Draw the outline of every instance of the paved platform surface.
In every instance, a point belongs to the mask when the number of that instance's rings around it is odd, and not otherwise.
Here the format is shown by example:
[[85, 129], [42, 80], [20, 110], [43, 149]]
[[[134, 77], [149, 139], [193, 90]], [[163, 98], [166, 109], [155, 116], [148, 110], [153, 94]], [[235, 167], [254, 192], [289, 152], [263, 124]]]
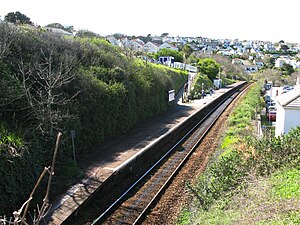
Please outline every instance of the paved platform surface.
[[49, 213], [50, 220], [49, 224], [60, 224], [76, 209], [116, 170], [124, 164], [128, 160], [148, 145], [156, 141], [159, 137], [186, 120], [190, 116], [198, 111], [205, 105], [229, 90], [231, 88], [223, 88], [215, 91], [211, 96], [209, 95], [202, 99], [194, 100], [188, 103], [182, 103], [180, 98], [177, 104], [164, 114], [156, 117], [147, 122], [141, 124], [129, 132], [113, 140], [110, 140], [95, 148], [92, 153], [79, 160], [78, 164], [84, 171], [84, 178], [62, 195], [57, 198], [52, 204], [52, 207]]

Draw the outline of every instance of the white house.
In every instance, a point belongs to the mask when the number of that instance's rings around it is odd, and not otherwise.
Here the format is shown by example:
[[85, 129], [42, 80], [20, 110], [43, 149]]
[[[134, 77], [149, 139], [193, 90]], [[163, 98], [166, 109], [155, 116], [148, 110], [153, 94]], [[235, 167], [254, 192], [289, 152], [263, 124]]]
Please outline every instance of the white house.
[[178, 50], [178, 48], [168, 43], [163, 43], [163, 44], [159, 46], [159, 50], [166, 48], [169, 49], [174, 50]]
[[140, 42], [136, 40], [132, 40], [130, 43], [130, 47], [133, 51], [142, 52], [143, 50], [143, 44]]
[[277, 103], [276, 101], [277, 110], [276, 117], [275, 136], [280, 136], [289, 132], [291, 129], [297, 127], [295, 126], [300, 126], [300, 85], [297, 85], [295, 89], [281, 95], [276, 98]]
[[287, 60], [284, 58], [277, 58], [275, 62], [275, 67], [280, 68], [278, 67], [282, 67], [284, 63], [287, 63]]
[[159, 45], [155, 43], [151, 42], [147, 42], [143, 47], [144, 51], [148, 53], [156, 53], [158, 51], [159, 47]]
[[257, 67], [261, 68], [265, 65], [264, 64], [262, 60], [258, 60], [256, 59], [253, 61], [254, 65], [259, 66]]
[[111, 43], [111, 44], [115, 46], [124, 47], [123, 43], [121, 42], [122, 41], [117, 39], [113, 36], [109, 36], [105, 38]]
[[48, 32], [52, 32], [60, 35], [73, 36], [73, 34], [64, 30], [63, 30], [59, 28], [45, 27], [44, 29]]
[[254, 73], [258, 71], [258, 66], [256, 65], [244, 65], [243, 67], [245, 72], [249, 74], [252, 73]]

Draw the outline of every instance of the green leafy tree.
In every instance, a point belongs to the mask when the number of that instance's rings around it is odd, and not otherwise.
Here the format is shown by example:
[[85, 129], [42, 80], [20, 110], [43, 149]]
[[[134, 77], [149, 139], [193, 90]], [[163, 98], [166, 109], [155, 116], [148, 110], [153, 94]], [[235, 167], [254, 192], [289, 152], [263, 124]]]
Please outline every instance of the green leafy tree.
[[264, 67], [267, 68], [271, 69], [274, 68], [275, 64], [275, 58], [269, 56], [265, 56], [263, 61], [264, 63]]
[[18, 11], [14, 12], [11, 12], [6, 15], [4, 19], [6, 22], [10, 22], [16, 24], [20, 23], [21, 24], [28, 24], [33, 25], [33, 24], [30, 19], [30, 18], [26, 16], [27, 15], [21, 13]]
[[166, 49], [162, 49], [155, 54], [155, 58], [157, 59], [162, 56], [171, 56], [175, 58], [173, 59], [177, 62], [183, 62], [183, 53], [178, 51], [165, 48]]
[[294, 71], [295, 73], [295, 71], [292, 65], [285, 63], [283, 63], [282, 67], [279, 69], [281, 70], [283, 75], [291, 75]]
[[185, 60], [189, 58], [189, 56], [193, 53], [193, 49], [190, 44], [186, 44], [183, 48], [182, 50], [184, 55]]
[[206, 58], [204, 59], [200, 59], [198, 63], [199, 67], [199, 71], [204, 74], [208, 76], [209, 79], [213, 81], [216, 77], [219, 72], [220, 66], [214, 59], [210, 58]]
[[100, 36], [95, 33], [91, 31], [85, 30], [79, 30], [76, 35], [77, 36], [82, 38], [85, 37], [90, 38], [97, 37]]

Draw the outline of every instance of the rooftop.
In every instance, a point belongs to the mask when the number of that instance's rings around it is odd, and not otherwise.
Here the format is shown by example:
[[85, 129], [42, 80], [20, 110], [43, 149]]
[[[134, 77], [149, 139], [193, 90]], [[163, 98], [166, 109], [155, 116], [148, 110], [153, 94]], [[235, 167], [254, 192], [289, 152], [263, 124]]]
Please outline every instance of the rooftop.
[[277, 100], [279, 104], [283, 107], [296, 108], [300, 108], [300, 87], [296, 87], [296, 88], [292, 90], [277, 97]]

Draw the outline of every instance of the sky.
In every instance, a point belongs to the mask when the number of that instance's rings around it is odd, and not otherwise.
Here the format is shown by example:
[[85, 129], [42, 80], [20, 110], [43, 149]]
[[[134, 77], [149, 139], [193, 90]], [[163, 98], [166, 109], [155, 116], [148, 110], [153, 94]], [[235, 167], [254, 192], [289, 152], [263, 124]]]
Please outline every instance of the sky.
[[72, 26], [78, 30], [88, 30], [104, 36], [116, 33], [139, 36], [140, 35], [146, 36], [150, 34], [153, 36], [168, 32], [170, 36], [195, 37], [205, 37], [219, 39], [257, 40], [277, 42], [281, 40], [288, 42], [300, 43], [300, 19], [299, 14], [300, 4], [300, 0], [182, 0], [153, 0], [149, 1], [141, 0], [72, 0], [51, 0], [47, 1], [41, 0], [2, 0], [0, 8], [0, 14], [2, 21], [8, 12], [14, 12], [18, 11], [30, 18], [33, 23], [43, 26], [52, 23], [59, 23], [65, 26]]

